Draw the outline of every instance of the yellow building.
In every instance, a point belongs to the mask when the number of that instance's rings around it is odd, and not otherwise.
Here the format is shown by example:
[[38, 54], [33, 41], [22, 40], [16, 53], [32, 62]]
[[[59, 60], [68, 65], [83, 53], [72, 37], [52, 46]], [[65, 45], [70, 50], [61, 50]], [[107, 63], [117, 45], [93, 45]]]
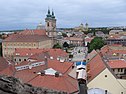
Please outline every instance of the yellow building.
[[88, 24], [86, 22], [85, 27], [81, 22], [80, 26], [74, 28], [75, 31], [83, 32], [87, 32], [88, 30]]
[[[87, 71], [88, 73], [88, 77], [87, 81], [88, 81], [87, 85], [89, 90], [93, 89], [97, 89], [98, 88], [102, 90], [104, 90], [104, 94], [126, 94], [126, 80], [122, 79], [119, 79], [110, 68], [107, 64], [107, 63], [103, 61], [102, 57], [98, 54], [90, 61], [89, 62], [87, 66], [88, 66], [88, 70]], [[97, 93], [100, 94], [102, 93]]]
[[53, 44], [53, 40], [47, 36], [45, 30], [26, 30], [17, 34], [13, 34], [9, 36], [9, 37], [4, 40], [3, 39], [2, 45], [3, 57], [5, 57], [9, 59], [12, 59], [13, 54], [15, 51], [15, 49], [20, 48], [39, 48], [37, 49], [42, 48], [52, 48]]

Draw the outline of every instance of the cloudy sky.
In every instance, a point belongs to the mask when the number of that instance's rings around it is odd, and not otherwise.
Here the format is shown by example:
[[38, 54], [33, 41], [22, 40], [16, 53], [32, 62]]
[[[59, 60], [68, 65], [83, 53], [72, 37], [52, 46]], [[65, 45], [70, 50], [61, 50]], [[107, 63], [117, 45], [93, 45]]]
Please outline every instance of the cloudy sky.
[[52, 9], [56, 12], [55, 13], [57, 20], [57, 27], [74, 27], [80, 25], [80, 23], [88, 23], [90, 27], [105, 26], [125, 26], [126, 24], [126, 0], [0, 0], [0, 30], [6, 30], [19, 29], [32, 28], [36, 28], [37, 24], [41, 22], [45, 25], [44, 20], [46, 16], [48, 7], [50, 7], [51, 11]]

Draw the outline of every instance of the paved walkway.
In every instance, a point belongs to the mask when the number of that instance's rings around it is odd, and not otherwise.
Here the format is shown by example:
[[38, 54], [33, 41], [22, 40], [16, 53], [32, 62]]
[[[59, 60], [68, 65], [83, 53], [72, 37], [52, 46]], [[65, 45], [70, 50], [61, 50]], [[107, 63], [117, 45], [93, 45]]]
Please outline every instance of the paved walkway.
[[75, 47], [72, 52], [73, 56], [73, 57], [72, 61], [83, 61], [84, 60], [87, 53], [87, 47]]

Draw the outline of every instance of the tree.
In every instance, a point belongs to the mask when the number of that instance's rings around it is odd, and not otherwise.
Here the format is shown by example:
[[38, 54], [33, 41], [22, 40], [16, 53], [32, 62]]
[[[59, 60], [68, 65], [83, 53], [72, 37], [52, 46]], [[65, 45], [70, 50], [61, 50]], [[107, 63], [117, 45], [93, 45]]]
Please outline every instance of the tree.
[[88, 52], [90, 53], [93, 49], [97, 50], [95, 49], [99, 49], [105, 45], [105, 44], [104, 40], [100, 37], [95, 37], [91, 42], [88, 47]]
[[62, 33], [63, 38], [64, 37], [68, 37], [66, 33]]
[[69, 46], [70, 45], [66, 42], [64, 42], [63, 45], [63, 47], [68, 48]]
[[60, 44], [58, 43], [54, 45], [53, 48], [57, 48], [61, 49], [62, 48]]

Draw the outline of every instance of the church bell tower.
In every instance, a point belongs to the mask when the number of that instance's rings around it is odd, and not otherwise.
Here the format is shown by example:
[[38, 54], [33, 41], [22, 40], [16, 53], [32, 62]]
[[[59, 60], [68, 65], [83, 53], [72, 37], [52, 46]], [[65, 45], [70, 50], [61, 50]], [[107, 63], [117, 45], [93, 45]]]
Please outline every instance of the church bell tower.
[[45, 19], [45, 28], [47, 32], [47, 35], [50, 37], [55, 37], [56, 35], [56, 19], [53, 11], [53, 9], [51, 14], [50, 9], [48, 9], [48, 12]]

